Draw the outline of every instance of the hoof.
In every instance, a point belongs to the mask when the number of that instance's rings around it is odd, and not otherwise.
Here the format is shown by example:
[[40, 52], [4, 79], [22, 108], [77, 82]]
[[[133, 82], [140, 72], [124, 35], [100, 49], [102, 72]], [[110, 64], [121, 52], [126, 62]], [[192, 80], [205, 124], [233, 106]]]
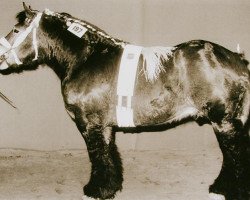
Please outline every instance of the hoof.
[[89, 197], [85, 195], [83, 195], [82, 198], [82, 200], [99, 200], [97, 199], [96, 199]]
[[222, 195], [221, 194], [209, 193], [209, 196], [210, 200], [225, 200], [225, 197]]

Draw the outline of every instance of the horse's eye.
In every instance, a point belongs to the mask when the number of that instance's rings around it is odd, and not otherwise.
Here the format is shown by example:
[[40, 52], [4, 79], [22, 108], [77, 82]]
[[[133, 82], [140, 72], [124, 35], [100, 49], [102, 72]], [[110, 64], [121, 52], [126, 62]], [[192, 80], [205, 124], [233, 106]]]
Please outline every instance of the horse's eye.
[[18, 31], [15, 27], [13, 30], [14, 33], [19, 33], [19, 29]]

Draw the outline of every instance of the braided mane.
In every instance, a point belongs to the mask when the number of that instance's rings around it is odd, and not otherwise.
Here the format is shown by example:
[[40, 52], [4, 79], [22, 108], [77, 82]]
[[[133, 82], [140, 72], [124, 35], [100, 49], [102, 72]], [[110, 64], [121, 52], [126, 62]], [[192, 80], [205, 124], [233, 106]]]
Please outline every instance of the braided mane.
[[62, 20], [67, 23], [77, 23], [81, 25], [87, 29], [88, 31], [89, 32], [97, 36], [98, 36], [99, 39], [105, 43], [107, 43], [112, 46], [120, 46], [121, 48], [125, 46], [127, 43], [123, 41], [118, 39], [111, 36], [101, 29], [94, 25], [90, 23], [80, 19], [76, 18], [69, 14], [64, 12], [60, 13], [51, 11], [47, 9], [45, 10], [45, 14], [57, 17], [57, 18]]

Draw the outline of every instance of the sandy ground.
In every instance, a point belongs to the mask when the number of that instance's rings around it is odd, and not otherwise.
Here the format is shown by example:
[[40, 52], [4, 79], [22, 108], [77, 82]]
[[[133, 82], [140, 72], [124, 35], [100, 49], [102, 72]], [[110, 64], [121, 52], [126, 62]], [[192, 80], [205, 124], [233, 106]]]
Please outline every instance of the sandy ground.
[[[208, 187], [218, 175], [220, 169], [222, 157], [218, 150], [198, 152], [197, 154], [189, 154], [185, 152], [171, 151], [162, 151], [125, 151], [121, 152], [124, 165], [124, 188], [122, 192], [117, 195], [116, 200], [195, 200], [208, 200]], [[90, 165], [87, 153], [83, 150], [74, 150], [50, 152], [31, 151], [4, 149], [0, 151], [0, 200], [31, 200], [35, 199], [52, 200], [81, 200], [82, 194], [82, 186], [87, 183], [90, 172]]]

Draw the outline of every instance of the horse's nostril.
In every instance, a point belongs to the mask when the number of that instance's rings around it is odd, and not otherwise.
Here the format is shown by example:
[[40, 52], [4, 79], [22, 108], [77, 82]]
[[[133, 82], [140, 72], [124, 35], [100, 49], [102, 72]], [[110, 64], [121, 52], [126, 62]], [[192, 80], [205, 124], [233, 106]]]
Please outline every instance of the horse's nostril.
[[6, 56], [2, 55], [0, 57], [0, 62], [4, 61], [5, 57]]
[[0, 62], [1, 62], [7, 59], [6, 55], [4, 54], [0, 56]]

